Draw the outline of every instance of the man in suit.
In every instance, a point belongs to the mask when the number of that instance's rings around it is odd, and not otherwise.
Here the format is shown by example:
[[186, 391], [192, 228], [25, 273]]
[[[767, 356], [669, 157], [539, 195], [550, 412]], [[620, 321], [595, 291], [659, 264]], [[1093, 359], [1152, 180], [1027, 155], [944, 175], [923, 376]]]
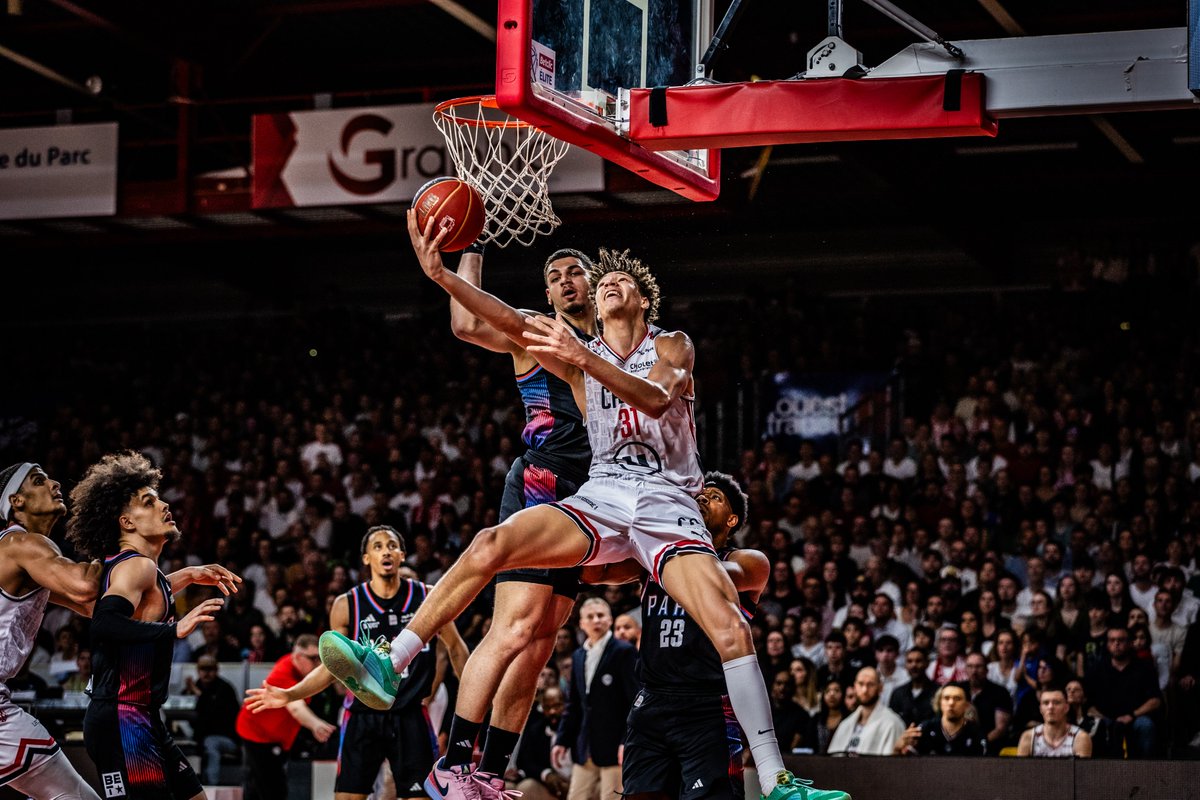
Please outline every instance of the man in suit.
[[580, 606], [580, 626], [587, 636], [586, 642], [573, 653], [572, 674], [567, 707], [560, 724], [557, 741], [551, 753], [553, 765], [558, 766], [569, 748], [573, 763], [568, 800], [606, 800], [622, 792], [620, 747], [625, 731], [628, 713], [640, 687], [636, 675], [637, 648], [612, 636], [613, 620], [609, 604], [601, 598], [588, 598]]

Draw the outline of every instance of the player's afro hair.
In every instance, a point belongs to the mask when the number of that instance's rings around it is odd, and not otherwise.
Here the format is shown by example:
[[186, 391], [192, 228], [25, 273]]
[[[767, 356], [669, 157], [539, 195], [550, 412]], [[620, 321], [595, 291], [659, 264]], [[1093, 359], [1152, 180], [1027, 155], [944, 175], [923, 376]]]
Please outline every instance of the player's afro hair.
[[88, 559], [102, 558], [115, 552], [120, 536], [118, 519], [137, 491], [148, 487], [156, 490], [162, 474], [145, 456], [135, 452], [127, 451], [107, 455], [88, 469], [83, 478], [70, 494], [72, 513], [67, 526], [67, 537], [81, 556]]

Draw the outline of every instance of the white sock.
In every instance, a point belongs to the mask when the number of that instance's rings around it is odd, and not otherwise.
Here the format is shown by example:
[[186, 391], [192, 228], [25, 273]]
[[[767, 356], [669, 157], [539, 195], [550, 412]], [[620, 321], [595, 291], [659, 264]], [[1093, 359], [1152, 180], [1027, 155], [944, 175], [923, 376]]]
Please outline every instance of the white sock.
[[393, 667], [397, 674], [401, 673], [416, 657], [424, 649], [425, 644], [418, 635], [410, 630], [404, 629], [391, 642], [390, 656], [392, 661]]
[[751, 654], [723, 663], [728, 693], [734, 713], [747, 738], [754, 760], [763, 795], [768, 796], [775, 786], [777, 773], [785, 769], [774, 730], [769, 699], [755, 655]]

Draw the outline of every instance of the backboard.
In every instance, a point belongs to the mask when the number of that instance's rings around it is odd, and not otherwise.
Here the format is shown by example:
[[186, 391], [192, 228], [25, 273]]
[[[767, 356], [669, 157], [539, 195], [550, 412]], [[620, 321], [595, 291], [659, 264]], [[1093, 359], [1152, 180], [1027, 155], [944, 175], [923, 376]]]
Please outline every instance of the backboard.
[[697, 66], [712, 37], [713, 0], [499, 0], [496, 90], [497, 103], [503, 110], [575, 145], [590, 150], [658, 184], [694, 200], [713, 200], [719, 192], [719, 150], [650, 151], [629, 140], [619, 111], [629, 89], [684, 85], [697, 76]]

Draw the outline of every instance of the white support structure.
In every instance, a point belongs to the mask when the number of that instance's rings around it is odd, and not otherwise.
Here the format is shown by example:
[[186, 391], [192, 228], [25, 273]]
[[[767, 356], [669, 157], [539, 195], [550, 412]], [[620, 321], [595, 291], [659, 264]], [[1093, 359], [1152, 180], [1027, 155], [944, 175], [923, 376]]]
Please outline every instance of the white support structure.
[[956, 41], [965, 58], [954, 59], [939, 44], [914, 44], [869, 71], [864, 79], [942, 74], [953, 68], [985, 73], [987, 80], [985, 107], [996, 119], [1058, 115], [1177, 109], [1200, 107], [1188, 84], [1188, 32], [1186, 27], [1111, 32]]

